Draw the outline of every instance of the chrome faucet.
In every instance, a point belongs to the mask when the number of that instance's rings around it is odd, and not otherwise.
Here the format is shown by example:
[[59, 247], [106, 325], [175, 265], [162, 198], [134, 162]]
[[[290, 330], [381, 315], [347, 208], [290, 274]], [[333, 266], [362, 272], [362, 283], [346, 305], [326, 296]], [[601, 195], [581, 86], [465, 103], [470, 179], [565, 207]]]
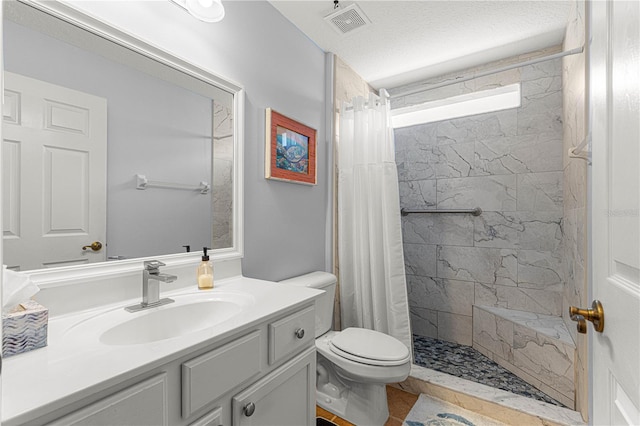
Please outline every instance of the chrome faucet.
[[144, 261], [143, 280], [143, 298], [142, 303], [126, 307], [125, 309], [130, 312], [136, 312], [141, 310], [164, 305], [175, 302], [174, 300], [169, 298], [160, 299], [159, 294], [160, 293], [159, 286], [160, 281], [170, 283], [176, 280], [178, 276], [161, 273], [159, 268], [166, 265], [159, 261], [154, 260], [150, 261]]

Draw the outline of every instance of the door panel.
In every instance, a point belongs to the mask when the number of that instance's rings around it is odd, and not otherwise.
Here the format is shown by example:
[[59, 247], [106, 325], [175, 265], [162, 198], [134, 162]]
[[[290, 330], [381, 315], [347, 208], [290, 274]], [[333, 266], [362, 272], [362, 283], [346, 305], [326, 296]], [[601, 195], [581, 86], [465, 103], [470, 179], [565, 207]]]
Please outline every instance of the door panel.
[[592, 220], [593, 297], [602, 302], [605, 315], [605, 326], [603, 333], [592, 333], [593, 386], [593, 424], [640, 425], [640, 272], [640, 138], [640, 32], [638, 28], [640, 10], [638, 1], [610, 1], [606, 2], [592, 2], [592, 38], [590, 66], [593, 153]]
[[105, 248], [97, 252], [81, 249], [95, 241], [106, 243], [106, 175], [107, 105], [105, 99], [23, 76], [5, 72], [5, 99], [9, 100], [3, 111], [3, 194], [6, 201], [3, 206], [4, 246], [4, 263], [13, 269], [23, 270], [101, 262], [106, 259]]

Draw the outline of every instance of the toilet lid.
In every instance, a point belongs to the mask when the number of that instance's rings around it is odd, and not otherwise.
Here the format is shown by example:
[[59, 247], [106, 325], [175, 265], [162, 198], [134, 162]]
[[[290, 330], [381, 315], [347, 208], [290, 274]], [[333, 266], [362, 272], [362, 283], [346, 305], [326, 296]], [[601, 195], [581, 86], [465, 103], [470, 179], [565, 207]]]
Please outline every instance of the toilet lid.
[[391, 336], [372, 330], [357, 328], [347, 328], [333, 337], [330, 343], [330, 348], [332, 352], [351, 360], [368, 364], [377, 365], [400, 365], [408, 361], [410, 357], [409, 349], [398, 340]]

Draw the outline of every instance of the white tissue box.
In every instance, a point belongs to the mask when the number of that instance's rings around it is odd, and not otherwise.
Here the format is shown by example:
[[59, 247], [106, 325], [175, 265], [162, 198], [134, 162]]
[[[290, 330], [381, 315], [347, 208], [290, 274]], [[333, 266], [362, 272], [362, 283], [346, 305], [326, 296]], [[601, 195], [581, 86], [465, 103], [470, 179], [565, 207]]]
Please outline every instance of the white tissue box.
[[2, 327], [3, 331], [2, 348], [2, 356], [7, 357], [39, 348], [47, 346], [48, 309], [32, 300], [20, 304], [9, 313], [2, 315]]

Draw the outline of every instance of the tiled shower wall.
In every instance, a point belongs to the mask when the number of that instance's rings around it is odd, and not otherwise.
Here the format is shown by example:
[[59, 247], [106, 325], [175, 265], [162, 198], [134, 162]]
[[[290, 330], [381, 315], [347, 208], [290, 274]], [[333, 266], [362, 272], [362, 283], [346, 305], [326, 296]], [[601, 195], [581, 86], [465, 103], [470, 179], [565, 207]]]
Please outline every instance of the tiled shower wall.
[[[234, 151], [233, 128], [233, 113], [230, 108], [214, 101], [213, 162], [212, 202], [213, 206], [213, 238], [212, 249], [231, 247], [233, 243], [233, 161]], [[196, 247], [194, 251], [200, 249]]]
[[[468, 345], [472, 345], [472, 304], [493, 306], [559, 316], [562, 310], [563, 282], [561, 255], [563, 204], [563, 176], [562, 71], [560, 59], [537, 64], [394, 100], [393, 108], [519, 82], [522, 90], [522, 103], [520, 108], [404, 128], [395, 130], [396, 155], [399, 177], [401, 207], [428, 209], [463, 209], [479, 207], [484, 211], [480, 217], [463, 214], [413, 214], [403, 217], [403, 239], [413, 333]], [[555, 52], [557, 48], [486, 65], [491, 68]], [[391, 93], [409, 90], [413, 87], [397, 88]], [[425, 87], [438, 81], [419, 84]]]
[[[564, 192], [563, 239], [565, 282], [563, 298], [563, 318], [576, 344], [575, 369], [575, 400], [576, 410], [580, 411], [586, 421], [588, 413], [588, 357], [587, 336], [576, 332], [576, 324], [569, 319], [568, 310], [569, 305], [588, 307], [590, 304], [587, 298], [587, 267], [588, 263], [587, 248], [587, 163], [580, 159], [570, 159], [567, 154], [569, 149], [580, 144], [586, 136], [585, 107], [585, 54], [565, 57], [563, 63], [564, 123]], [[585, 2], [579, 1], [573, 3], [565, 36], [564, 50], [568, 50], [584, 45], [585, 39]]]

